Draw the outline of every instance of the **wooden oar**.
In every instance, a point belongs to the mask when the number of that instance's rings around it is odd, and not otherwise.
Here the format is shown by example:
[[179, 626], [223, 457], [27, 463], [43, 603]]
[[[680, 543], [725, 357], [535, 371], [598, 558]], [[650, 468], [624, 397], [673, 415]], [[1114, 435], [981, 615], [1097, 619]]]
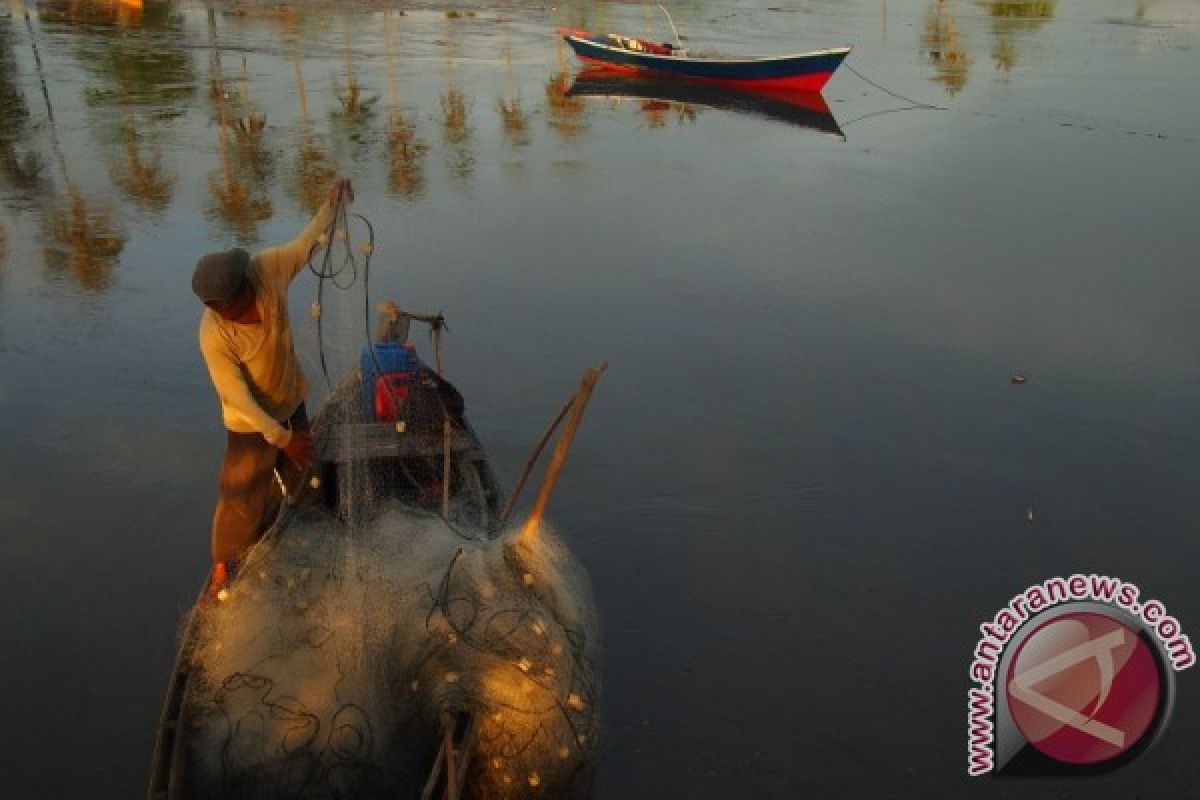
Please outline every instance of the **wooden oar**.
[[527, 544], [533, 540], [540, 525], [540, 521], [571, 447], [574, 436], [581, 422], [591, 395], [600, 377], [608, 366], [606, 361], [598, 367], [586, 369], [579, 388], [571, 405], [570, 416], [559, 439], [531, 512], [519, 537], [519, 541]]
[[544, 447], [572, 407], [575, 401], [575, 395], [572, 395], [549, 425], [528, 457], [495, 529], [497, 531], [503, 530], [507, 525], [520, 494], [532, 469], [539, 457]]

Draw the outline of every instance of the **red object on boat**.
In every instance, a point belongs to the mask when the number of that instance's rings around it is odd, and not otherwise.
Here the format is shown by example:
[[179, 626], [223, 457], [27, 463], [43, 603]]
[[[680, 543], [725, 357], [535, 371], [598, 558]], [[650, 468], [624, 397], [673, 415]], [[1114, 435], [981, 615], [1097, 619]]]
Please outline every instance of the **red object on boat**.
[[408, 395], [410, 381], [412, 376], [408, 373], [388, 373], [377, 378], [375, 385], [374, 408], [376, 419], [380, 421], [396, 421]]

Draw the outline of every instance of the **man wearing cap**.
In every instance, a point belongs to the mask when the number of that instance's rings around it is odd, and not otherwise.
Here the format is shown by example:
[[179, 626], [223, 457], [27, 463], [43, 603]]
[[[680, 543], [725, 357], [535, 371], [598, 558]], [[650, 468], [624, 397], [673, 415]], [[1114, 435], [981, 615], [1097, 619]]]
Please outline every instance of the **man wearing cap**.
[[220, 402], [228, 438], [219, 481], [219, 494], [212, 526], [213, 592], [220, 591], [244, 552], [261, 536], [271, 507], [280, 497], [273, 473], [277, 467], [290, 492], [314, 460], [313, 443], [304, 403], [309, 388], [295, 354], [287, 308], [289, 284], [306, 263], [311, 249], [330, 224], [337, 202], [354, 200], [350, 180], [339, 179], [330, 189], [329, 197], [301, 233], [289, 243], [264, 250], [253, 256], [240, 248], [204, 255], [196, 265], [191, 286], [205, 307], [199, 326], [199, 345]]

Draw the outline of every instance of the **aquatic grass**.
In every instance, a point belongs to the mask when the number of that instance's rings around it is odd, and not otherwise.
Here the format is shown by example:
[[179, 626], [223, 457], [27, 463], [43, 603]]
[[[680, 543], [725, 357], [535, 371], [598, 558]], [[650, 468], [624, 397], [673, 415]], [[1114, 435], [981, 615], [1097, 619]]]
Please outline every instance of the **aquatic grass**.
[[555, 73], [544, 85], [548, 123], [565, 141], [575, 140], [588, 126], [583, 118], [586, 106], [581, 98], [569, 96], [567, 92], [571, 82], [569, 73], [565, 70]]
[[423, 191], [425, 180], [423, 166], [423, 160], [429, 151], [429, 146], [416, 138], [415, 126], [408, 122], [400, 110], [394, 110], [389, 116], [389, 125], [387, 143], [389, 158], [389, 185], [393, 191], [405, 197], [412, 198], [417, 196]]
[[965, 88], [972, 59], [967, 51], [964, 39], [953, 16], [939, 5], [926, 18], [924, 31], [921, 37], [922, 50], [936, 70], [936, 80], [944, 86], [952, 96]]
[[163, 166], [161, 151], [157, 150], [148, 155], [144, 154], [139, 143], [140, 137], [127, 128], [125, 138], [125, 159], [118, 168], [114, 177], [115, 182], [134, 202], [140, 208], [147, 211], [162, 212], [169, 206], [172, 198], [176, 175]]
[[43, 252], [47, 265], [52, 271], [67, 271], [83, 289], [101, 293], [111, 287], [116, 260], [125, 245], [125, 237], [114, 224], [110, 209], [91, 210], [84, 196], [72, 186], [68, 185], [65, 205], [52, 209], [44, 219], [45, 246]]
[[523, 111], [520, 98], [516, 96], [510, 100], [500, 98], [497, 102], [497, 111], [501, 117], [503, 134], [513, 146], [526, 146], [530, 143], [529, 122], [528, 114]]

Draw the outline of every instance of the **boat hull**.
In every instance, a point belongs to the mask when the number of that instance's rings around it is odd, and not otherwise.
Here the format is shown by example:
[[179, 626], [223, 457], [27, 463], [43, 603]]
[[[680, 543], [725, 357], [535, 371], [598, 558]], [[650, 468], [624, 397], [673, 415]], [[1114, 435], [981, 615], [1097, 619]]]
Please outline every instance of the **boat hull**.
[[582, 62], [589, 67], [627, 73], [646, 73], [723, 86], [728, 88], [817, 92], [823, 88], [849, 52], [851, 48], [839, 48], [788, 56], [739, 59], [703, 59], [636, 51], [610, 45], [596, 40], [601, 37], [587, 37], [568, 33], [564, 38]]
[[[421, 364], [408, 395], [406, 409], [411, 422], [402, 436], [395, 422], [380, 423], [363, 420], [361, 385], [357, 377], [346, 380], [315, 415], [312, 426], [321, 460], [313, 474], [320, 474], [321, 500], [306, 508], [284, 503], [273, 525], [263, 534], [264, 541], [285, 537], [294, 525], [321, 519], [340, 526], [352, 511], [348, 504], [364, 495], [394, 501], [421, 513], [437, 512], [442, 493], [422, 491], [422, 481], [437, 481], [443, 474], [443, 459], [449, 454], [451, 479], [448, 505], [458, 515], [452, 522], [491, 534], [500, 514], [501, 491], [478, 438], [466, 418], [460, 393], [425, 364]], [[191, 704], [197, 690], [195, 659], [209, 582], [205, 580], [195, 606], [186, 614], [180, 645], [165, 698], [156, 739], [147, 800], [187, 800], [224, 795], [201, 779], [192, 759], [190, 738], [195, 728]], [[269, 564], [270, 549], [251, 551], [243, 571], [252, 572], [255, 557]], [[356, 462], [358, 476], [348, 477], [350, 461]]]

